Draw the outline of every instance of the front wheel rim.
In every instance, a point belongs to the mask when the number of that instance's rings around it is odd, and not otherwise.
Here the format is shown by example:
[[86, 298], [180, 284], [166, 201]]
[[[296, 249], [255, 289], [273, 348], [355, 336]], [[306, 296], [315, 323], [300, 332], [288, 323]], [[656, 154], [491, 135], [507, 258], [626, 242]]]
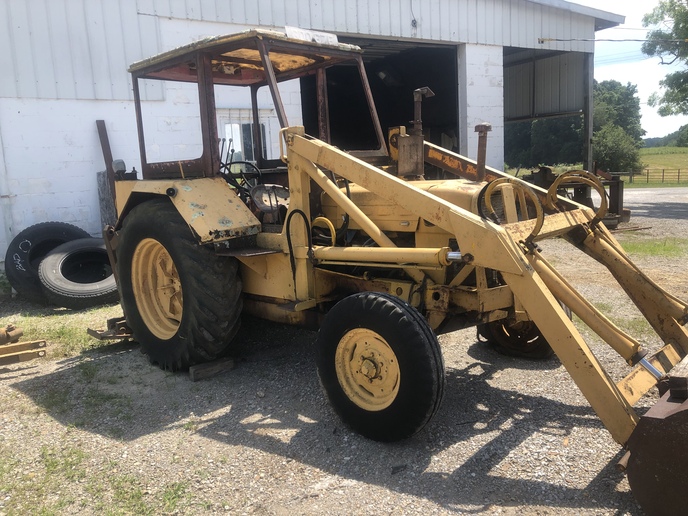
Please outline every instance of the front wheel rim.
[[181, 323], [183, 308], [182, 289], [178, 271], [167, 249], [157, 240], [150, 238], [146, 238], [139, 243], [135, 249], [132, 261], [132, 289], [139, 313], [146, 327], [159, 339], [168, 340], [176, 334]]
[[358, 328], [349, 331], [341, 339], [337, 347], [335, 355], [335, 367], [338, 380], [346, 396], [359, 407], [368, 411], [380, 411], [390, 406], [394, 401], [399, 391], [400, 381], [400, 369], [396, 355], [384, 338], [374, 331], [364, 328]]

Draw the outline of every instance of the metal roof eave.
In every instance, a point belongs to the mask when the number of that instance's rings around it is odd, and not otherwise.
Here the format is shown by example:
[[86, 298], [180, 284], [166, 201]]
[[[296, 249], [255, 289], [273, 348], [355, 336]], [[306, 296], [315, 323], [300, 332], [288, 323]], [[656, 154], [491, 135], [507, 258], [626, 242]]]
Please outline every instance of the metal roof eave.
[[576, 3], [563, 0], [529, 0], [531, 2], [574, 13], [590, 17], [595, 19], [595, 31], [603, 30], [617, 26], [625, 22], [625, 16], [582, 5]]

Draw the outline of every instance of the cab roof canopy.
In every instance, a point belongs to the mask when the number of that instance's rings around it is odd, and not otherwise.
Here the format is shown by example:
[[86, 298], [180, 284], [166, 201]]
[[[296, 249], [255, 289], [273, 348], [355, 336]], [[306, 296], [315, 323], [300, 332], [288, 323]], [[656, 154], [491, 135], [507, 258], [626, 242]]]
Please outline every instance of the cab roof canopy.
[[[317, 68], [329, 66], [359, 57], [362, 51], [358, 46], [343, 43], [329, 44], [305, 41], [291, 38], [280, 32], [256, 29], [229, 35], [208, 37], [132, 64], [128, 70], [136, 78], [155, 79], [188, 82], [198, 82], [197, 68], [199, 55], [209, 56], [213, 83], [220, 84], [245, 86], [267, 84], [269, 80], [269, 74], [274, 73], [277, 82], [283, 81], [314, 73]], [[263, 55], [268, 55], [271, 65], [266, 68]]]

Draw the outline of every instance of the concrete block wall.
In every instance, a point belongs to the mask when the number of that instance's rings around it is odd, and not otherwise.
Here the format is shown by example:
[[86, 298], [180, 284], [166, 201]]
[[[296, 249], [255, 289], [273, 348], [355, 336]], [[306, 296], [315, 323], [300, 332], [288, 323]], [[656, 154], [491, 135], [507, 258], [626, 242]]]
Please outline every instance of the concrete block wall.
[[130, 165], [139, 160], [133, 104], [123, 101], [20, 99], [0, 98], [0, 138], [5, 165], [0, 170], [5, 179], [0, 183], [3, 208], [0, 212], [4, 231], [5, 242], [0, 241], [0, 260], [4, 260], [7, 245], [18, 232], [33, 224], [46, 221], [61, 221], [74, 224], [94, 235], [101, 233], [96, 177], [97, 172], [106, 169], [94, 120], [105, 119], [114, 156], [125, 159]]
[[459, 122], [460, 136], [459, 140], [461, 153], [473, 159], [477, 156], [478, 135], [475, 131], [475, 126], [484, 122], [492, 124], [492, 131], [488, 134], [487, 155], [487, 165], [501, 170], [504, 166], [504, 107], [503, 76], [503, 50], [501, 46], [465, 44], [459, 46], [458, 58], [459, 80]]

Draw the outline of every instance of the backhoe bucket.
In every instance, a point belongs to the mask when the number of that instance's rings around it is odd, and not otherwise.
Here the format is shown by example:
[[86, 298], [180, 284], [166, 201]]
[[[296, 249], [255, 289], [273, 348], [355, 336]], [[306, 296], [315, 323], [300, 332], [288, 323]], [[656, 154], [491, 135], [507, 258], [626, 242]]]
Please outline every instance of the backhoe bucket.
[[648, 516], [685, 514], [688, 509], [688, 402], [684, 392], [682, 396], [674, 397], [669, 390], [646, 414], [641, 417], [627, 444], [630, 453], [626, 470], [632, 493]]

